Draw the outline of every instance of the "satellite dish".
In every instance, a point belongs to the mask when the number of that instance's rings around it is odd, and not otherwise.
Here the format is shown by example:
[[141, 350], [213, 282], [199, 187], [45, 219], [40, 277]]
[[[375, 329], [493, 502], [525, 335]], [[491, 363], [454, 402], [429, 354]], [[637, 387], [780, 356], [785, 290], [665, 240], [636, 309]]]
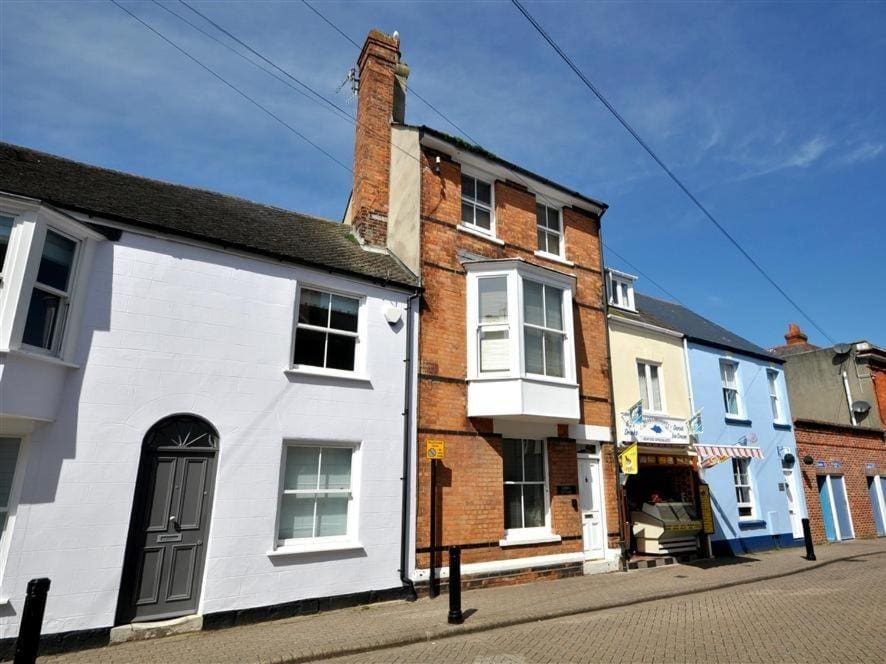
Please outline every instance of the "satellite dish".
[[853, 347], [849, 344], [844, 343], [840, 343], [833, 346], [833, 351], [838, 355], [846, 355], [850, 353]]
[[852, 412], [857, 415], [863, 415], [867, 414], [871, 410], [871, 406], [868, 402], [863, 400], [852, 402], [851, 407]]

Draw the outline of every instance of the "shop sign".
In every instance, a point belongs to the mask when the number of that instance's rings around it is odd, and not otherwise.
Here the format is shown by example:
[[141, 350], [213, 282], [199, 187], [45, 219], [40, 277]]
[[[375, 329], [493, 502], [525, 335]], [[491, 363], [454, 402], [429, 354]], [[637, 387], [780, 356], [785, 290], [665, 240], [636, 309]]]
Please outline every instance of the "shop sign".
[[816, 467], [822, 469], [826, 468], [826, 462], [821, 460], [816, 462]]
[[633, 443], [624, 450], [619, 456], [619, 461], [622, 472], [627, 475], [637, 474], [638, 470], [638, 448], [637, 443]]
[[702, 483], [699, 487], [700, 510], [703, 530], [704, 534], [713, 534], [715, 531], [709, 485]]
[[639, 423], [625, 423], [624, 437], [642, 443], [663, 443], [683, 445], [689, 445], [689, 434], [686, 421], [681, 419], [657, 417], [650, 415], [642, 415]]

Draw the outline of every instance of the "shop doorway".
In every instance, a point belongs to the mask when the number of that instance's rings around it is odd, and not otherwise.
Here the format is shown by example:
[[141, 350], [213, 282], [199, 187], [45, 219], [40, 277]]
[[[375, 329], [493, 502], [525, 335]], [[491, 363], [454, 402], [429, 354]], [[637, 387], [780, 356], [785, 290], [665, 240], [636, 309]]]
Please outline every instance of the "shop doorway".
[[842, 475], [819, 475], [818, 480], [819, 494], [826, 537], [829, 541], [839, 541], [854, 539], [854, 532], [850, 510], [845, 489], [845, 483]]
[[792, 534], [795, 539], [803, 538], [802, 518], [797, 497], [794, 468], [783, 468], [784, 480], [784, 489], [792, 531]]
[[600, 460], [587, 454], [578, 453], [577, 457], [579, 489], [579, 498], [585, 559], [601, 558], [604, 556], [604, 529], [600, 465]]

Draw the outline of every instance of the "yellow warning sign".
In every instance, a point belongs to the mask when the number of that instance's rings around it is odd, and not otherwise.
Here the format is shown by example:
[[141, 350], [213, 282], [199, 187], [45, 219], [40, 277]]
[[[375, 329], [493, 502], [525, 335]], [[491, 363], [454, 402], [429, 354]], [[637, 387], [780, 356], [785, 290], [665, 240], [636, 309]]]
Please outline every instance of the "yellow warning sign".
[[443, 459], [445, 452], [445, 440], [430, 440], [430, 439], [426, 441], [426, 457], [429, 459]]
[[709, 486], [702, 482], [699, 486], [700, 509], [703, 526], [703, 532], [706, 534], [713, 534], [715, 531]]
[[634, 443], [626, 448], [619, 456], [619, 461], [622, 472], [628, 475], [633, 474], [637, 474], [638, 470], [638, 447], [637, 443]]

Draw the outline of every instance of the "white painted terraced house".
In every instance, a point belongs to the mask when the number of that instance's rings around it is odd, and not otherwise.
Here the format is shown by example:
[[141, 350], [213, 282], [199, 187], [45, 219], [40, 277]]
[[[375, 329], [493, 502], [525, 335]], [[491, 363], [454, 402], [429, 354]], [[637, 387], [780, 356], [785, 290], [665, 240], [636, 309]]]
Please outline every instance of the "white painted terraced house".
[[408, 457], [404, 459], [412, 401], [409, 379], [417, 279], [391, 255], [363, 250], [342, 225], [219, 194], [135, 177], [0, 143], [0, 601], [0, 642], [8, 649], [17, 633], [28, 579], [51, 578], [43, 634], [106, 640], [111, 626], [191, 615], [204, 616], [204, 626], [234, 623], [246, 613], [296, 613], [399, 595], [407, 584], [403, 545], [409, 546]]

